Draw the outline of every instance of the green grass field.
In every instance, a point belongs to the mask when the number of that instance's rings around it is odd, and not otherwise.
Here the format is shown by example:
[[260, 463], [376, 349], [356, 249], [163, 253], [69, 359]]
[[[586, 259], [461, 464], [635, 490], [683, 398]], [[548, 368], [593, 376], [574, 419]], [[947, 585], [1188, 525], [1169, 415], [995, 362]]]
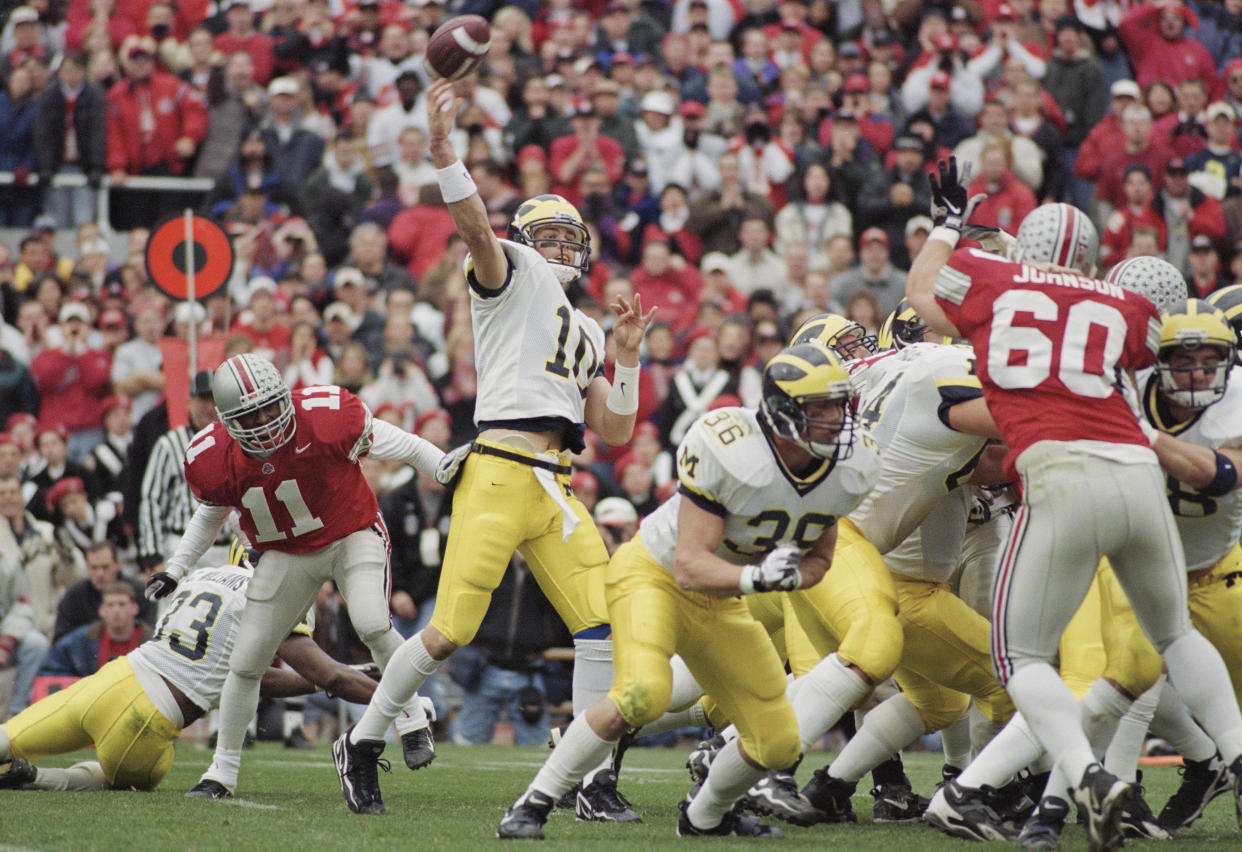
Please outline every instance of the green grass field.
[[[501, 847], [493, 831], [506, 806], [523, 790], [547, 752], [532, 748], [441, 746], [436, 763], [416, 774], [406, 770], [396, 746], [387, 748], [394, 770], [380, 777], [389, 814], [381, 817], [356, 817], [343, 803], [327, 745], [304, 751], [285, 750], [278, 744], [262, 744], [245, 753], [239, 799], [229, 802], [207, 802], [183, 798], [211, 758], [208, 750], [182, 743], [170, 776], [156, 793], [44, 793], [13, 791], [0, 792], [0, 852], [23, 850], [247, 850], [312, 852], [401, 849], [468, 850]], [[555, 813], [547, 825], [548, 850], [645, 850], [691, 846], [727, 849], [753, 845], [759, 841], [679, 840], [675, 835], [676, 804], [689, 788], [682, 751], [635, 749], [628, 754], [621, 787], [644, 817], [643, 825], [580, 824], [568, 810]], [[951, 839], [921, 824], [881, 826], [870, 823], [870, 798], [863, 787], [853, 802], [861, 822], [854, 826], [786, 827], [785, 841], [765, 841], [783, 849], [852, 850], [899, 850], [909, 852], [1013, 847], [994, 844], [982, 847]], [[1242, 847], [1231, 801], [1224, 797], [1214, 802], [1200, 822], [1164, 848], [1171, 850], [1235, 850]], [[1156, 766], [1144, 772], [1149, 801], [1157, 812], [1179, 782], [1176, 769]], [[939, 776], [939, 755], [907, 754], [907, 767], [917, 790], [928, 794]], [[1063, 836], [1062, 850], [1086, 849], [1082, 829], [1071, 825]], [[799, 778], [825, 762], [827, 754], [810, 755]], [[85, 752], [46, 763], [65, 766], [90, 754]]]

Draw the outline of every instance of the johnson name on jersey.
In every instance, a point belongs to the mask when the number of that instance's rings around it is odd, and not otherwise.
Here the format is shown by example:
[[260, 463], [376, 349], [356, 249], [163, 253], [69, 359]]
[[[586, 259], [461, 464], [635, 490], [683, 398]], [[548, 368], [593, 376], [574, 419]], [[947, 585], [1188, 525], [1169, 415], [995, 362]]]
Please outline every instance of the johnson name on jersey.
[[970, 341], [978, 358], [977, 370], [993, 417], [1011, 449], [1007, 462], [1014, 478], [1013, 460], [1027, 448], [1040, 440], [1094, 442], [1083, 449], [1122, 461], [1149, 461], [1155, 459], [1119, 386], [1119, 370], [1141, 369], [1153, 363], [1160, 336], [1160, 319], [1150, 301], [1117, 286], [1066, 270], [1020, 264], [977, 249], [957, 249], [938, 274], [933, 293], [949, 321]]
[[546, 260], [534, 249], [506, 240], [499, 240], [509, 262], [509, 278], [497, 294], [481, 289], [474, 280], [472, 260], [466, 259], [467, 280], [471, 283], [471, 311], [475, 334], [475, 353], [478, 382], [475, 422], [551, 417], [563, 418], [575, 424], [583, 422], [585, 393], [591, 381], [603, 371], [604, 333], [597, 323], [572, 306]]
[[[1188, 571], [1202, 570], [1219, 562], [1242, 536], [1242, 489], [1236, 489], [1221, 497], [1210, 497], [1171, 477], [1166, 477], [1168, 498], [1182, 540]], [[1213, 449], [1226, 448], [1242, 448], [1242, 366], [1233, 366], [1223, 397], [1183, 424], [1173, 425], [1162, 416], [1157, 379], [1153, 369], [1137, 376], [1143, 389], [1143, 413], [1152, 425], [1183, 440]]]
[[139, 676], [150, 673], [166, 678], [197, 706], [207, 712], [218, 705], [229, 664], [251, 574], [248, 569], [232, 566], [199, 569], [184, 579], [170, 599], [152, 637], [127, 656]]
[[[884, 555], [912, 534], [945, 496], [968, 480], [986, 443], [985, 438], [956, 431], [948, 426], [948, 411], [953, 405], [981, 397], [983, 387], [974, 372], [974, 355], [968, 347], [915, 343], [884, 362], [884, 381], [872, 384], [859, 404], [859, 419], [870, 428], [882, 451], [882, 470], [874, 488], [849, 516], [868, 540]], [[960, 533], [964, 532], [966, 513], [962, 510]]]
[[880, 470], [880, 453], [874, 441], [863, 427], [857, 430], [851, 455], [842, 461], [825, 461], [801, 479], [784, 467], [760, 425], [756, 411], [729, 407], [709, 412], [691, 426], [677, 453], [679, 493], [642, 521], [639, 535], [648, 553], [669, 571], [673, 570], [680, 502], [687, 499], [724, 519], [724, 535], [715, 555], [738, 566], [756, 561], [777, 547], [788, 546], [807, 553], [824, 530], [855, 508], [871, 488]]
[[315, 386], [292, 392], [296, 430], [293, 438], [265, 459], [250, 457], [230, 436], [219, 421], [199, 432], [187, 447], [185, 461], [186, 479], [197, 499], [210, 504], [237, 508], [242, 530], [255, 549], [302, 553], [311, 552], [377, 522], [378, 512], [376, 497], [364, 478], [357, 460], [371, 448], [371, 413], [353, 393], [337, 386]]

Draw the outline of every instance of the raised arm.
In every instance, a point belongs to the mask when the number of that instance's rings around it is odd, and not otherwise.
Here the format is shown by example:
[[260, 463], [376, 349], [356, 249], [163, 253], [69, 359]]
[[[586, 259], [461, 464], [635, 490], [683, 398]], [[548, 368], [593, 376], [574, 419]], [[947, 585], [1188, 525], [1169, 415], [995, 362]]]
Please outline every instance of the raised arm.
[[639, 362], [639, 348], [656, 310], [652, 308], [645, 316], [642, 312], [641, 296], [635, 295], [631, 304], [619, 296], [611, 307], [618, 317], [613, 329], [617, 353], [613, 383], [601, 377], [594, 378], [588, 388], [584, 416], [588, 425], [609, 445], [618, 446], [629, 441], [632, 435], [638, 408]]
[[428, 87], [426, 100], [430, 133], [430, 151], [437, 170], [437, 178], [444, 200], [473, 261], [473, 274], [479, 285], [488, 290], [502, 290], [508, 276], [508, 261], [490, 225], [486, 209], [466, 168], [453, 149], [449, 137], [454, 121], [465, 101], [454, 93], [451, 80], [438, 79]]

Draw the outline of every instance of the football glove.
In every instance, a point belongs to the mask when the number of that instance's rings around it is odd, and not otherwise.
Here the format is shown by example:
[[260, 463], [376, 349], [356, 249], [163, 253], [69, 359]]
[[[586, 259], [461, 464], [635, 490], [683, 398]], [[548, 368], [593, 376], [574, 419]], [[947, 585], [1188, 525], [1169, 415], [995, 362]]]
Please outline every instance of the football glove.
[[154, 574], [147, 582], [144, 592], [145, 597], [150, 601], [154, 601], [164, 598], [173, 592], [179, 583], [178, 579], [168, 572], [161, 571]]
[[941, 160], [938, 164], [938, 178], [936, 173], [929, 173], [928, 177], [932, 198], [931, 214], [935, 225], [950, 227], [960, 233], [976, 207], [986, 198], [986, 194], [979, 194], [970, 199], [967, 194], [967, 188], [970, 182], [972, 169], [969, 163], [964, 166], [959, 174], [956, 157], [951, 155], [947, 161]]
[[437, 465], [434, 476], [437, 482], [446, 486], [451, 485], [457, 477], [462, 465], [472, 449], [472, 444], [468, 443], [456, 448], [445, 454]]
[[771, 552], [757, 565], [743, 566], [739, 581], [739, 587], [743, 594], [772, 591], [794, 591], [802, 585], [802, 576], [799, 569], [802, 554], [793, 547], [781, 547]]

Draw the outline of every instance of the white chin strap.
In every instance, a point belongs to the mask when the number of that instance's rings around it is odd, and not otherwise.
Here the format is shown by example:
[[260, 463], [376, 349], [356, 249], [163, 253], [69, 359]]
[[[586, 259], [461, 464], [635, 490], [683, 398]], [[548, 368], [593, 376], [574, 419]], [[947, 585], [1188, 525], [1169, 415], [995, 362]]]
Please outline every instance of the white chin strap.
[[562, 285], [568, 285], [578, 278], [581, 274], [581, 270], [574, 266], [570, 266], [556, 262], [549, 261], [550, 266], [559, 281]]

